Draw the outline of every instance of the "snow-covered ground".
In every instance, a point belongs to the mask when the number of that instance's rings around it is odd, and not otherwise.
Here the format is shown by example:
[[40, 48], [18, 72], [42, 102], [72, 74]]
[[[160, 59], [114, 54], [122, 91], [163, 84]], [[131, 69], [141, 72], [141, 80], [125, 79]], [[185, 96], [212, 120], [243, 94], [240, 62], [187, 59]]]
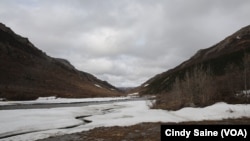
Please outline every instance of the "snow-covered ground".
[[109, 101], [124, 100], [132, 98], [130, 97], [112, 97], [96, 98], [65, 98], [57, 98], [53, 96], [51, 97], [41, 97], [36, 100], [26, 101], [0, 101], [0, 105], [12, 105], [29, 104], [43, 104], [60, 103], [71, 103], [88, 102], [96, 102], [105, 101]]
[[135, 93], [128, 94], [129, 97], [139, 97], [139, 93], [137, 92]]
[[[52, 136], [72, 133], [89, 130], [97, 127], [120, 126], [127, 126], [145, 122], [175, 122], [190, 121], [213, 120], [217, 120], [231, 118], [250, 117], [250, 105], [245, 104], [232, 105], [220, 102], [204, 108], [186, 108], [176, 111], [171, 111], [150, 109], [151, 101], [128, 101], [126, 102], [116, 102], [108, 104], [91, 105], [82, 107], [55, 108], [49, 109], [40, 109], [18, 110], [0, 110], [0, 139], [6, 141], [15, 140], [33, 140], [45, 138]], [[7, 138], [2, 138], [2, 137], [20, 133], [21, 135], [14, 136]], [[93, 121], [89, 123], [84, 123], [84, 120]], [[71, 128], [65, 128], [67, 127], [73, 127]], [[21, 134], [26, 133], [28, 134]]]

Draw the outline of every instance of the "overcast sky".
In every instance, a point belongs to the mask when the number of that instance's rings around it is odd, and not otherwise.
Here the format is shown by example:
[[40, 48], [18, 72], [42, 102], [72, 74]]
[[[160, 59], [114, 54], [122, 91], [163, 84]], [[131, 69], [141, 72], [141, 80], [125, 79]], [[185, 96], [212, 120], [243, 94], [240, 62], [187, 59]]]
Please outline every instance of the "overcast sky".
[[37, 47], [45, 52], [50, 56], [69, 60], [77, 69], [90, 73], [103, 80], [107, 81], [116, 86], [138, 86], [150, 78], [157, 74], [171, 69], [192, 56], [200, 49], [207, 48], [215, 44], [241, 28], [250, 24], [250, 0], [0, 0], [0, 21], [22, 36], [27, 37]]

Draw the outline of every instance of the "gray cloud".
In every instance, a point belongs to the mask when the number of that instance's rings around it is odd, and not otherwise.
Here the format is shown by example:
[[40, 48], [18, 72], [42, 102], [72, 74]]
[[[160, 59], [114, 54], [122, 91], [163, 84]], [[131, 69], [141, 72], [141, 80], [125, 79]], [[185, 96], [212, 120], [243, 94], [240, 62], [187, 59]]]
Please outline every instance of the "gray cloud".
[[0, 0], [0, 21], [9, 26], [17, 33], [29, 38], [36, 46], [44, 51], [50, 56], [68, 59], [76, 68], [93, 74], [98, 77], [111, 83], [116, 86], [134, 86], [139, 85], [151, 77], [162, 72], [174, 67], [183, 61], [191, 57], [199, 49], [209, 47], [218, 42], [242, 27], [250, 24], [250, 1], [226, 0], [174, 0], [159, 0], [155, 1], [149, 0], [101, 0], [76, 0], [72, 1], [64, 0], [28, 0], [24, 1], [14, 0]]

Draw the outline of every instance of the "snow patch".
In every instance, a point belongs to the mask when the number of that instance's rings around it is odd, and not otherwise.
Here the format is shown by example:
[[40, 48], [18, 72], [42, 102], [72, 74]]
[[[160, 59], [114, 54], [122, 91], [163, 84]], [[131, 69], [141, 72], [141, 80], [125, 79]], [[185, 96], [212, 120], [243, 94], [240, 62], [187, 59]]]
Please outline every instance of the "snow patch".
[[242, 96], [248, 98], [250, 97], [250, 90], [241, 90], [243, 91], [238, 91], [240, 92], [236, 93], [236, 96]]
[[145, 84], [144, 87], [150, 86], [149, 85], [149, 84]]
[[58, 97], [54, 96], [50, 96], [52, 97], [40, 97], [36, 100], [39, 101], [50, 100], [54, 100]]
[[6, 101], [6, 99], [4, 98], [0, 98], [0, 101]]
[[139, 95], [139, 93], [137, 91], [136, 93], [128, 94], [129, 97], [138, 97]]
[[96, 84], [93, 85], [97, 86], [95, 87], [102, 88], [100, 85]]

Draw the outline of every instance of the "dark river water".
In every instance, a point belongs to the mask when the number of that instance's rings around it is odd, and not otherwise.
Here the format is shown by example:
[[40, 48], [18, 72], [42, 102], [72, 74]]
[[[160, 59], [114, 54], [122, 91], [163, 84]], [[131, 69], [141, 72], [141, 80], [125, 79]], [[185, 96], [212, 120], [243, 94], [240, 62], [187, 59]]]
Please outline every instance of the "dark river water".
[[24, 109], [43, 109], [50, 108], [67, 107], [78, 107], [91, 105], [104, 104], [112, 103], [117, 102], [135, 101], [147, 100], [146, 99], [148, 98], [143, 97], [139, 97], [137, 98], [126, 99], [120, 100], [116, 100], [104, 101], [100, 101], [92, 102], [94, 101], [88, 102], [82, 102], [66, 103], [48, 103], [30, 104], [26, 104], [10, 105], [6, 105], [4, 106], [0, 105], [0, 110], [7, 110]]

